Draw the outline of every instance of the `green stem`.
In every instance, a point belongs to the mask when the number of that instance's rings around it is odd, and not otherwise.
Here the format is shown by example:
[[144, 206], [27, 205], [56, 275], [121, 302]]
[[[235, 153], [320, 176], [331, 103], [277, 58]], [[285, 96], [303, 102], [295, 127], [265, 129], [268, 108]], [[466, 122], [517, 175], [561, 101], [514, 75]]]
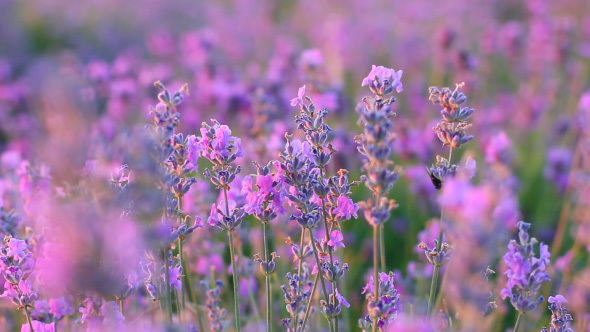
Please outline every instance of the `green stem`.
[[[179, 318], [180, 322], [182, 322], [182, 313], [185, 309], [185, 290], [184, 285], [186, 282], [186, 266], [184, 265], [183, 254], [183, 241], [182, 237], [178, 237], [178, 249], [179, 259], [182, 269], [183, 273], [181, 276], [181, 287], [180, 291], [181, 295], [180, 306], [178, 310]], [[177, 196], [177, 212], [180, 213], [182, 204], [182, 196]]]
[[[191, 281], [190, 270], [186, 269], [187, 270], [183, 270], [185, 274], [186, 285], [182, 285], [188, 290], [189, 300], [190, 302], [194, 303], [197, 319], [197, 323], [200, 331], [204, 331], [203, 323], [202, 322], [201, 311], [199, 307], [199, 300], [198, 295], [193, 289]], [[186, 261], [191, 261], [184, 254], [182, 259], [183, 263], [183, 267], [187, 265]]]
[[179, 259], [182, 269], [183, 273], [181, 276], [181, 282], [180, 297], [181, 297], [180, 301], [180, 305], [178, 309], [179, 319], [181, 323], [182, 321], [182, 313], [185, 309], [185, 296], [184, 285], [186, 281], [185, 273], [185, 269], [183, 259], [183, 253], [182, 255], [183, 247], [183, 242], [181, 238], [179, 237], [178, 241], [178, 245]]
[[[233, 284], [234, 300], [235, 322], [235, 326], [236, 332], [240, 332], [240, 320], [239, 303], [238, 280], [238, 273], [235, 258], [235, 250], [233, 242], [233, 231], [228, 231], [228, 239], [230, 251], [230, 255], [233, 277]], [[227, 199], [226, 202], [227, 205]]]
[[435, 299], [436, 290], [438, 281], [439, 270], [439, 267], [440, 266], [436, 265], [434, 267], [433, 274], [431, 282], [431, 286], [428, 304], [427, 314], [429, 317], [432, 313]]
[[[267, 313], [266, 311], [267, 319], [267, 327], [266, 332], [270, 332], [272, 328], [271, 325], [272, 320], [271, 287], [271, 282], [270, 273], [267, 271], [265, 274], [266, 293], [266, 297]], [[263, 222], [263, 240], [264, 256], [264, 260], [268, 268], [269, 259], [268, 255], [267, 230], [267, 222]]]
[[121, 298], [120, 300], [118, 300], [120, 307], [120, 311], [123, 316], [124, 314], [124, 302]]
[[[322, 215], [324, 223], [325, 231], [325, 236], [326, 244], [330, 239], [329, 237], [330, 233], [330, 227], [328, 227], [328, 219], [326, 215], [326, 210], [325, 197], [321, 197], [322, 211]], [[333, 271], [334, 268], [332, 248], [329, 246], [327, 246], [330, 262], [330, 267]], [[334, 318], [334, 327], [335, 331], [338, 331], [338, 318], [336, 315]], [[335, 291], [337, 287], [337, 282], [334, 280], [332, 283], [332, 292], [335, 297]], [[325, 172], [324, 168], [320, 168], [320, 175], [323, 182]], [[330, 303], [329, 299], [326, 299], [327, 302]], [[318, 269], [321, 270], [319, 267], [318, 265]]]
[[[34, 331], [32, 323], [30, 316], [30, 314], [26, 306], [23, 305], [23, 307], [27, 321], [29, 325], [30, 329], [31, 332], [35, 332]], [[22, 306], [22, 301], [21, 304]]]
[[[314, 255], [318, 269], [317, 273], [321, 275], [321, 264], [316, 246], [311, 230], [309, 230], [312, 246]], [[326, 302], [329, 303], [329, 298], [326, 286], [324, 280], [323, 276], [320, 276], [320, 280], [324, 297]], [[332, 326], [332, 321], [328, 318], [328, 322], [330, 329], [330, 331], [333, 331]]]
[[381, 267], [381, 271], [386, 271], [386, 258], [385, 254], [384, 235], [384, 225], [380, 225], [379, 227], [380, 245], [380, 253]]
[[319, 272], [315, 278], [314, 284], [309, 298], [304, 317], [301, 331], [305, 331], [306, 324], [311, 310], [311, 304], [317, 288], [318, 282], [320, 278]]
[[[373, 275], [374, 287], [373, 299], [376, 303], [379, 298], [379, 287], [378, 289], [379, 284], [378, 269], [379, 264], [378, 259], [379, 241], [378, 230], [378, 226], [373, 226], [373, 263], [374, 271]], [[376, 332], [378, 327], [378, 317], [372, 317], [373, 319], [372, 332]]]
[[[297, 295], [299, 295], [301, 291], [301, 276], [303, 260], [303, 257], [299, 257], [298, 268], [298, 277], [299, 275], [298, 284]], [[305, 235], [305, 228], [302, 228], [302, 230], [300, 242], [300, 254], [304, 253], [303, 252], [303, 247]]]
[[516, 322], [514, 327], [513, 332], [517, 332], [517, 331], [519, 327], [521, 322], [522, 312], [519, 312]]
[[171, 293], [169, 279], [169, 274], [168, 253], [168, 249], [165, 249], [161, 252], [163, 253], [163, 257], [165, 269], [165, 274], [164, 276], [166, 295], [167, 319], [168, 323], [172, 323], [172, 308]]
[[[432, 279], [431, 282], [431, 286], [428, 304], [427, 315], [432, 315], [434, 307], [439, 274], [440, 266], [435, 265], [433, 271]], [[441, 214], [439, 220], [439, 230], [438, 241], [436, 245], [436, 251], [440, 253], [441, 247], [442, 249], [443, 231], [444, 205], [441, 208]], [[452, 145], [450, 148], [448, 160], [448, 165], [450, 168], [452, 159], [453, 151]], [[453, 131], [455, 127], [455, 123], [453, 123]]]

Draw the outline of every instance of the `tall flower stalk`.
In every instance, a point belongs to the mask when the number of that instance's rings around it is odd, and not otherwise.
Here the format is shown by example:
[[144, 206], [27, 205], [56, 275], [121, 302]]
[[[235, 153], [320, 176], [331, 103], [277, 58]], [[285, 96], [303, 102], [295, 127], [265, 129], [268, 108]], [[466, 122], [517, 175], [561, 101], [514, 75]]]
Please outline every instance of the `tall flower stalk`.
[[255, 163], [257, 170], [257, 174], [246, 178], [243, 184], [242, 191], [246, 193], [246, 198], [247, 202], [245, 206], [246, 212], [255, 216], [262, 223], [263, 229], [263, 259], [256, 255], [254, 260], [260, 262], [260, 269], [265, 278], [266, 296], [267, 314], [266, 312], [267, 328], [267, 332], [271, 332], [272, 324], [271, 277], [276, 267], [275, 258], [278, 257], [275, 252], [269, 253], [267, 234], [267, 229], [270, 222], [280, 215], [286, 212], [283, 206], [285, 200], [282, 188], [282, 183], [275, 174], [271, 174], [270, 169], [270, 163], [264, 166]]
[[[383, 238], [383, 226], [390, 217], [390, 211], [397, 206], [395, 200], [389, 199], [388, 194], [398, 177], [391, 159], [392, 147], [395, 136], [393, 132], [393, 118], [395, 114], [391, 106], [396, 100], [392, 95], [394, 91], [400, 92], [404, 89], [401, 82], [402, 72], [380, 66], [373, 65], [371, 72], [362, 82], [362, 86], [368, 85], [375, 96], [363, 98], [357, 109], [360, 116], [359, 123], [363, 128], [363, 134], [354, 137], [359, 151], [363, 156], [363, 170], [366, 174], [360, 178], [371, 191], [373, 197], [359, 204], [364, 211], [365, 218], [373, 228], [373, 279], [372, 294], [367, 294], [369, 317], [359, 320], [359, 326], [364, 329], [370, 324], [373, 332], [377, 330], [385, 324], [381, 317], [388, 312], [391, 306], [382, 301], [382, 297], [379, 291], [379, 257], [381, 257], [381, 269], [385, 266], [385, 256]], [[371, 310], [371, 308], [381, 308], [378, 310]]]
[[[181, 211], [181, 198], [189, 191], [191, 187], [197, 180], [188, 174], [198, 169], [196, 158], [189, 158], [190, 154], [190, 138], [185, 138], [183, 134], [175, 134], [175, 129], [179, 123], [180, 114], [177, 109], [178, 105], [183, 102], [185, 94], [189, 94], [186, 84], [173, 94], [159, 81], [153, 84], [161, 91], [158, 95], [159, 103], [154, 107], [150, 107], [150, 112], [152, 116], [152, 124], [151, 129], [160, 143], [158, 147], [156, 155], [161, 165], [162, 177], [160, 185], [163, 193], [164, 208], [162, 221], [167, 225], [171, 216], [176, 215], [176, 224], [171, 226], [171, 233], [165, 241], [160, 254], [164, 267], [164, 295], [168, 322], [172, 323], [172, 308], [171, 285], [177, 281], [171, 279], [171, 273], [182, 273], [182, 241], [198, 227], [198, 223], [193, 226], [188, 225], [188, 216]], [[170, 268], [171, 244], [178, 239], [180, 270], [176, 271]], [[181, 281], [180, 289], [183, 307], [178, 306], [179, 318], [184, 307], [184, 288]], [[154, 287], [155, 278], [150, 278], [147, 284]]]
[[[318, 110], [310, 97], [305, 96], [305, 85], [298, 90], [298, 96], [291, 101], [291, 106], [300, 106], [300, 112], [295, 118], [296, 125], [305, 133], [306, 142], [291, 140], [288, 134], [286, 151], [280, 154], [279, 169], [286, 182], [293, 189], [285, 196], [296, 205], [297, 212], [290, 217], [302, 227], [302, 238], [299, 248], [299, 266], [297, 278], [301, 278], [304, 254], [303, 240], [306, 229], [310, 236], [311, 247], [317, 266], [314, 270], [318, 274], [324, 297], [320, 302], [321, 312], [328, 322], [330, 331], [338, 331], [338, 317], [342, 309], [342, 305], [349, 307], [348, 301], [338, 292], [338, 281], [348, 269], [348, 264], [340, 262], [334, 258], [334, 252], [338, 246], [343, 246], [339, 223], [356, 215], [359, 206], [350, 199], [350, 188], [357, 183], [349, 183], [346, 170], [339, 170], [337, 176], [327, 177], [326, 168], [336, 150], [329, 142], [329, 134], [332, 130], [324, 121], [327, 114], [327, 109]], [[309, 311], [301, 304], [299, 313], [295, 314], [294, 331], [302, 331]], [[320, 241], [313, 237], [313, 230], [323, 222], [325, 237]], [[331, 293], [328, 292], [327, 282], [331, 283]], [[297, 289], [295, 294], [303, 294], [302, 289]], [[300, 314], [306, 315], [302, 320], [298, 318]], [[313, 291], [309, 296], [309, 302], [313, 297]]]
[[207, 222], [212, 226], [216, 226], [227, 233], [233, 279], [235, 330], [240, 332], [240, 319], [238, 283], [239, 283], [238, 271], [236, 263], [236, 251], [234, 243], [234, 232], [241, 223], [246, 215], [247, 215], [243, 208], [238, 208], [235, 201], [228, 200], [228, 193], [231, 184], [241, 170], [241, 165], [235, 166], [232, 163], [238, 158], [244, 156], [240, 139], [231, 135], [231, 131], [228, 126], [222, 125], [214, 119], [212, 127], [204, 122], [201, 128], [201, 136], [197, 144], [201, 151], [201, 155], [213, 163], [212, 170], [206, 169], [203, 175], [210, 179], [217, 189], [221, 190], [222, 198], [219, 202], [212, 205], [211, 212]]
[[[441, 111], [442, 121], [437, 124], [434, 129], [439, 139], [444, 145], [449, 147], [449, 153], [447, 159], [437, 155], [436, 160], [436, 165], [431, 166], [427, 171], [436, 189], [440, 190], [444, 183], [445, 178], [453, 176], [456, 172], [458, 166], [452, 163], [453, 151], [473, 139], [473, 136], [466, 134], [466, 130], [471, 126], [466, 120], [473, 114], [474, 109], [460, 106], [467, 100], [466, 95], [459, 90], [465, 85], [464, 83], [456, 84], [454, 91], [447, 87], [441, 89], [434, 87], [429, 87], [429, 100], [443, 107]], [[430, 249], [422, 247], [425, 251], [426, 256], [434, 268], [433, 271], [427, 313], [430, 316], [433, 312], [438, 284], [439, 270], [446, 263], [450, 257], [450, 246], [447, 244], [443, 244], [443, 230], [444, 206], [442, 206], [439, 221], [439, 234], [435, 249]]]

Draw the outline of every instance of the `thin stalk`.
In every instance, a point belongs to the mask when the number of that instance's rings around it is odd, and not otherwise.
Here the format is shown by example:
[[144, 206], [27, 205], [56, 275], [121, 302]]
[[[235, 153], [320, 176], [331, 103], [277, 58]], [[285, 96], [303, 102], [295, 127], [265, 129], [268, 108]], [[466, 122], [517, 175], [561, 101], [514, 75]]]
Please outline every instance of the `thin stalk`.
[[320, 278], [319, 272], [318, 274], [317, 272], [315, 279], [313, 287], [309, 298], [304, 317], [301, 331], [305, 331], [305, 327], [311, 310], [311, 304], [317, 288], [318, 282]]
[[[301, 291], [301, 276], [303, 260], [301, 256], [298, 263], [298, 274], [299, 278], [298, 283], [297, 295], [299, 295]], [[302, 230], [300, 242], [300, 253], [302, 253], [305, 236], [305, 228], [302, 227]]]
[[379, 230], [380, 244], [379, 242], [380, 250], [380, 255], [381, 267], [381, 271], [386, 271], [386, 258], [385, 254], [384, 235], [384, 225], [382, 224], [383, 225], [379, 225]]
[[[379, 238], [378, 233], [378, 226], [373, 226], [373, 265], [374, 269], [373, 273], [374, 285], [374, 290], [373, 297], [375, 302], [377, 302], [379, 297], [378, 268], [379, 264], [378, 259], [378, 252], [379, 248], [378, 243]], [[373, 319], [372, 332], [377, 332], [378, 324], [378, 317], [374, 317]]]
[[[164, 266], [165, 270], [164, 277], [166, 296], [167, 317], [167, 321], [170, 325], [172, 322], [172, 313], [171, 294], [169, 280], [169, 271], [168, 256], [168, 252], [169, 248], [168, 247], [162, 250]], [[168, 222], [167, 205], [167, 188], [164, 188], [163, 192], [164, 206], [163, 214], [164, 216], [164, 222], [166, 223]]]
[[[29, 325], [31, 332], [35, 332], [34, 331], [32, 323], [30, 316], [30, 314], [26, 306], [23, 305], [23, 307], [27, 321]], [[22, 301], [21, 304], [22, 306]]]
[[[321, 198], [322, 204], [322, 213], [324, 222], [325, 232], [325, 237], [327, 243], [329, 240], [329, 230], [328, 223], [326, 215], [325, 202], [325, 198]], [[330, 268], [332, 269], [334, 268], [332, 248], [329, 246], [327, 246], [330, 262]], [[335, 331], [338, 331], [338, 316], [334, 317], [334, 325]], [[335, 291], [337, 287], [337, 285], [336, 281], [332, 281], [332, 293], [335, 294]], [[318, 272], [319, 274], [321, 270], [318, 266]], [[326, 299], [327, 302], [330, 303], [329, 299]]]
[[[321, 198], [322, 210], [322, 215], [324, 223], [325, 231], [325, 239], [327, 243], [330, 239], [329, 237], [330, 231], [328, 224], [328, 219], [326, 215], [326, 210], [325, 197]], [[332, 248], [329, 246], [327, 246], [330, 262], [330, 267], [333, 271], [334, 268]], [[337, 287], [337, 282], [333, 280], [332, 285], [332, 293], [334, 294]], [[337, 332], [338, 330], [338, 319], [337, 315], [334, 319], [334, 327]], [[323, 180], [324, 177], [324, 170], [322, 167], [320, 170], [320, 175]], [[320, 272], [319, 265], [318, 267], [318, 273]], [[329, 303], [329, 299], [325, 299]]]
[[[198, 294], [194, 290], [191, 284], [190, 270], [186, 269], [188, 270], [184, 270], [186, 274], [185, 278], [187, 282], [186, 281], [186, 285], [182, 285], [188, 290], [189, 300], [190, 302], [194, 303], [197, 319], [197, 323], [200, 331], [204, 331], [203, 323], [202, 322], [201, 311], [199, 307], [199, 303]], [[183, 266], [187, 266], [186, 262], [191, 260], [184, 255], [182, 258], [183, 262]]]
[[[182, 323], [182, 313], [185, 309], [185, 292], [184, 285], [186, 281], [186, 277], [185, 274], [186, 268], [184, 264], [183, 255], [183, 240], [180, 236], [178, 239], [178, 247], [179, 259], [182, 269], [183, 273], [181, 276], [181, 281], [180, 298], [181, 296], [180, 305], [181, 305], [178, 310], [179, 315], [179, 319]], [[182, 196], [177, 196], [177, 212], [180, 213], [182, 204]]]
[[182, 320], [180, 314], [180, 304], [178, 291], [174, 291], [174, 295], [176, 307], [178, 314], [180, 323]]
[[[235, 319], [235, 326], [236, 332], [240, 332], [240, 320], [239, 303], [238, 280], [238, 273], [236, 264], [235, 259], [235, 250], [233, 242], [233, 231], [228, 231], [228, 239], [230, 251], [230, 256], [232, 268], [233, 280], [234, 303]], [[226, 203], [227, 205], [227, 200]]]
[[120, 300], [118, 300], [120, 308], [120, 311], [123, 316], [124, 314], [124, 302], [121, 298]]
[[[437, 287], [439, 270], [440, 266], [435, 265], [434, 268], [431, 283], [431, 287], [429, 299], [428, 304], [427, 314], [431, 315], [433, 310]], [[443, 232], [444, 205], [441, 208], [441, 214], [439, 220], [439, 230], [438, 241], [436, 247], [437, 252], [440, 252], [442, 246]], [[453, 148], [451, 145], [448, 160], [449, 166], [450, 168], [453, 152]], [[455, 127], [455, 123], [453, 123], [453, 131]]]
[[521, 322], [522, 312], [519, 312], [516, 322], [514, 327], [513, 332], [517, 332], [517, 331], [519, 327]]
[[[318, 274], [321, 274], [321, 263], [319, 258], [318, 251], [315, 244], [311, 230], [309, 230], [310, 235], [315, 259], [318, 266]], [[325, 300], [325, 301], [329, 303], [329, 298], [326, 286], [325, 285], [324, 278], [320, 275], [320, 280]], [[328, 322], [330, 329], [330, 331], [333, 331], [332, 326], [332, 321], [328, 318]]]
[[428, 304], [427, 315], [431, 315], [432, 313], [434, 304], [437, 285], [439, 272], [439, 267], [440, 266], [436, 265], [434, 267], [433, 274], [431, 282], [431, 286], [429, 299]]
[[165, 271], [164, 279], [165, 283], [166, 295], [167, 319], [168, 323], [172, 323], [172, 306], [171, 293], [169, 279], [169, 274], [168, 253], [168, 249], [164, 249], [162, 252], [164, 261]]
[[[270, 275], [267, 270], [265, 274], [266, 294], [266, 298], [267, 312], [266, 311], [267, 319], [267, 327], [266, 331], [269, 332], [271, 331], [272, 314], [271, 291], [271, 280]], [[269, 260], [268, 255], [267, 230], [267, 222], [263, 222], [263, 238], [264, 260], [268, 267]]]

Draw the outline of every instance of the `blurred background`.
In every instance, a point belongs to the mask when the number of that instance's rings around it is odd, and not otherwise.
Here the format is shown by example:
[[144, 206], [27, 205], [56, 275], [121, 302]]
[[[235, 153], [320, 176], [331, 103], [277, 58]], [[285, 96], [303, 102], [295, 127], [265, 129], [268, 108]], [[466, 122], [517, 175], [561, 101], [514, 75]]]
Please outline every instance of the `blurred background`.
[[[148, 105], [154, 105], [157, 91], [152, 82], [160, 80], [174, 91], [186, 82], [191, 92], [180, 108], [181, 122], [178, 132], [197, 135], [201, 122], [214, 118], [227, 125], [244, 141], [246, 174], [252, 172], [251, 161], [268, 162], [284, 147], [284, 132], [296, 130], [293, 118], [296, 110], [288, 104], [303, 84], [316, 104], [329, 110], [327, 121], [334, 129], [334, 144], [339, 150], [331, 173], [341, 168], [350, 169], [352, 180], [360, 178], [360, 159], [353, 137], [363, 131], [357, 124], [356, 104], [371, 92], [360, 84], [375, 63], [403, 71], [404, 91], [397, 96], [394, 159], [401, 177], [390, 195], [400, 203], [386, 227], [387, 268], [398, 271], [402, 294], [426, 294], [431, 272], [416, 244], [428, 238], [429, 221], [439, 215], [436, 193], [424, 169], [434, 163], [436, 154], [446, 154], [432, 129], [440, 115], [440, 108], [428, 101], [428, 86], [450, 86], [465, 81], [466, 105], [475, 109], [470, 132], [476, 138], [457, 153], [456, 160], [476, 159], [478, 166], [476, 182], [491, 203], [485, 206], [468, 191], [461, 200], [485, 220], [494, 220], [504, 230], [486, 229], [476, 246], [490, 236], [498, 236], [487, 252], [489, 264], [498, 265], [518, 219], [533, 223], [533, 234], [544, 243], [553, 243], [552, 251], [566, 267], [557, 279], [572, 282], [554, 284], [552, 289], [571, 293], [580, 328], [586, 325], [590, 290], [586, 247], [590, 242], [588, 212], [579, 199], [587, 189], [588, 145], [590, 90], [590, 2], [586, 0], [395, 1], [361, 0], [318, 1], [228, 0], [213, 1], [99, 0], [6, 0], [0, 1], [0, 150], [4, 177], [23, 160], [39, 161], [51, 169], [51, 183], [69, 195], [89, 172], [106, 180], [121, 164], [144, 165], [139, 132], [149, 121]], [[370, 230], [363, 218], [343, 224], [347, 248], [344, 259], [355, 267], [347, 277], [349, 303], [362, 303], [361, 289], [371, 252]], [[199, 241], [210, 231], [200, 230], [192, 240], [194, 274], [207, 276], [210, 266], [229, 262], [224, 247], [203, 247]], [[216, 195], [205, 180], [199, 180], [199, 190], [192, 190], [185, 204], [187, 211], [205, 218]], [[259, 251], [260, 226], [253, 219], [241, 234], [246, 257]], [[95, 220], [109, 220], [108, 212], [97, 217], [88, 211], [69, 211], [81, 231]], [[277, 230], [277, 240], [297, 231], [297, 226], [283, 220]], [[358, 304], [349, 314], [352, 327], [365, 308]], [[129, 240], [120, 238], [110, 245], [106, 239], [93, 239], [106, 246], [121, 246]], [[280, 240], [276, 242], [280, 256], [290, 257]], [[368, 193], [363, 187], [355, 191], [355, 198], [362, 200]], [[32, 217], [25, 224], [32, 227], [47, 224]], [[509, 324], [515, 318], [510, 314], [497, 320]], [[97, 198], [109, 207], [115, 197]], [[146, 202], [145, 207], [145, 216], [157, 209]], [[131, 224], [122, 226], [131, 234], [139, 231]], [[138, 201], [152, 202], [146, 193]], [[281, 268], [279, 278], [289, 269]], [[500, 312], [510, 311], [501, 304]]]

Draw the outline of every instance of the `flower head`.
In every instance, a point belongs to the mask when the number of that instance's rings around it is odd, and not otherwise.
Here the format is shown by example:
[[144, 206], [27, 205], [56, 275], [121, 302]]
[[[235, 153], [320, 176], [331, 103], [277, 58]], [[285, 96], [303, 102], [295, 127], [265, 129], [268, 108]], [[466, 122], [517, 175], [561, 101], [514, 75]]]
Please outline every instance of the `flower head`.
[[299, 106], [304, 106], [303, 98], [305, 94], [306, 90], [306, 86], [304, 85], [298, 89], [298, 94], [296, 98], [291, 99], [290, 105], [294, 107], [294, 106], [301, 105]]
[[372, 65], [372, 69], [366, 78], [364, 78], [362, 82], [362, 86], [369, 85], [371, 90], [376, 94], [382, 96], [393, 93], [394, 88], [398, 93], [403, 91], [403, 86], [401, 82], [401, 78], [403, 74], [402, 70], [397, 71], [397, 72], [393, 69], [382, 66], [378, 66]]

